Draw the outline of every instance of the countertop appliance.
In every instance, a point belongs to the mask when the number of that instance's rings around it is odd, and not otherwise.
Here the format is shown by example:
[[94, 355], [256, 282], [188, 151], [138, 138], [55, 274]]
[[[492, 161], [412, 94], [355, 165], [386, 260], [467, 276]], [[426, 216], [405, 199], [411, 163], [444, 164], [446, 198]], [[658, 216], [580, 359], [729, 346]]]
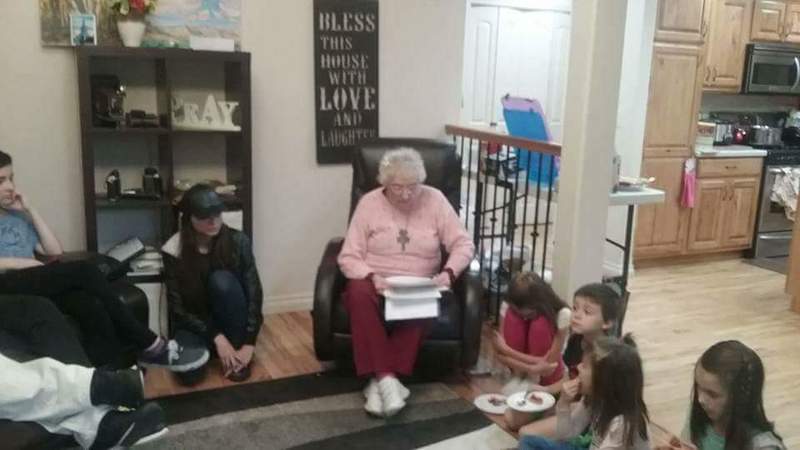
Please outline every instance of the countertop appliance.
[[767, 94], [800, 95], [800, 47], [775, 44], [748, 44], [746, 52], [745, 77], [742, 87], [742, 92], [750, 94]]
[[783, 146], [782, 135], [783, 129], [778, 127], [772, 127], [765, 125], [754, 125], [750, 127], [749, 140], [750, 145], [761, 148], [779, 148]]
[[776, 177], [780, 172], [782, 168], [800, 168], [800, 146], [786, 146], [780, 149], [769, 149], [764, 162], [760, 196], [753, 249], [749, 254], [757, 258], [772, 258], [788, 256], [792, 234], [793, 222], [786, 218], [784, 207], [770, 200], [773, 185]]
[[729, 145], [733, 143], [734, 135], [734, 124], [728, 121], [718, 120], [715, 124], [714, 138], [713, 141], [714, 145]]

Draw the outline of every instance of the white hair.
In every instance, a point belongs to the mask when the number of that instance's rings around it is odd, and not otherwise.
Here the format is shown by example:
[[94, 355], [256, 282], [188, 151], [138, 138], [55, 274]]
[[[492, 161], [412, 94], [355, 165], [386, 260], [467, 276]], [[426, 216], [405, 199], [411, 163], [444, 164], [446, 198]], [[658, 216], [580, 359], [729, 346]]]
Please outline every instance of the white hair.
[[407, 174], [415, 177], [417, 182], [423, 183], [427, 177], [421, 154], [412, 148], [406, 147], [401, 147], [394, 150], [389, 151], [384, 154], [379, 165], [378, 181], [381, 185], [386, 186], [400, 174]]

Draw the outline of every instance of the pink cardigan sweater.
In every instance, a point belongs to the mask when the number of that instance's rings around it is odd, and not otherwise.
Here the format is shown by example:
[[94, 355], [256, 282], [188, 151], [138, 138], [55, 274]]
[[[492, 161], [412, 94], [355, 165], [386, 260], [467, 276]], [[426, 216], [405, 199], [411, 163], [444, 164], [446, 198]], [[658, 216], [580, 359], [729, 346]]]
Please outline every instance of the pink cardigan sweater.
[[[444, 246], [449, 256], [445, 266], [453, 271], [456, 276], [468, 266], [474, 254], [474, 246], [460, 219], [444, 195], [437, 189], [423, 185], [415, 209], [407, 214], [393, 207], [383, 193], [383, 188], [378, 188], [364, 195], [359, 202], [350, 223], [343, 247], [338, 257], [338, 264], [348, 279], [363, 279], [371, 272], [382, 276], [409, 275], [430, 277], [439, 273], [441, 266], [440, 244]], [[402, 227], [408, 230], [408, 242], [400, 238], [399, 231]]]

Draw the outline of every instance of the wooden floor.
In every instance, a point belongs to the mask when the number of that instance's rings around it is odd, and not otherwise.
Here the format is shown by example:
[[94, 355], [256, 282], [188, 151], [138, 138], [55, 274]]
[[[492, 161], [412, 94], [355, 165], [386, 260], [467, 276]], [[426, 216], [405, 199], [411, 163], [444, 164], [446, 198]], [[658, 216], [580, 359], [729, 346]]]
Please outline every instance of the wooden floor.
[[717, 262], [643, 269], [637, 272], [630, 290], [632, 295], [624, 328], [636, 337], [645, 364], [646, 400], [653, 420], [673, 430], [679, 430], [686, 419], [694, 364], [703, 351], [715, 342], [736, 338], [756, 350], [764, 362], [766, 373], [765, 408], [769, 419], [773, 421], [789, 449], [800, 448], [800, 329], [800, 314], [789, 313], [789, 298], [783, 293], [785, 276], [749, 265], [739, 259]]
[[[762, 356], [767, 372], [765, 402], [768, 415], [784, 438], [788, 448], [800, 448], [800, 315], [790, 313], [788, 299], [783, 293], [784, 276], [734, 260], [644, 269], [637, 271], [630, 288], [632, 294], [625, 325], [626, 330], [634, 333], [645, 363], [646, 399], [653, 420], [678, 432], [684, 422], [689, 402], [693, 365], [701, 353], [710, 345], [720, 340], [737, 339], [754, 348]], [[260, 381], [316, 372], [323, 368], [314, 357], [309, 312], [295, 312], [268, 316], [259, 339], [252, 381]], [[219, 375], [219, 367], [215, 365], [202, 385], [189, 389], [179, 386], [166, 371], [150, 370], [147, 375], [146, 391], [149, 398], [232, 385]], [[491, 377], [456, 376], [446, 382], [460, 395], [469, 400], [482, 393], [497, 391], [501, 382]], [[491, 362], [492, 357], [485, 344], [481, 350]]]

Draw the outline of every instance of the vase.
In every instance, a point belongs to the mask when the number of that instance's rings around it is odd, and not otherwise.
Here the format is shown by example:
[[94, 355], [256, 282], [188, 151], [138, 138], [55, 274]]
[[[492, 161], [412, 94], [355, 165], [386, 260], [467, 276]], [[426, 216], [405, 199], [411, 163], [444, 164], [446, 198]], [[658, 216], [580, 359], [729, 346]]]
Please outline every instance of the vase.
[[140, 47], [146, 28], [146, 24], [144, 20], [136, 19], [121, 19], [117, 21], [117, 26], [119, 34], [124, 46], [129, 47]]

